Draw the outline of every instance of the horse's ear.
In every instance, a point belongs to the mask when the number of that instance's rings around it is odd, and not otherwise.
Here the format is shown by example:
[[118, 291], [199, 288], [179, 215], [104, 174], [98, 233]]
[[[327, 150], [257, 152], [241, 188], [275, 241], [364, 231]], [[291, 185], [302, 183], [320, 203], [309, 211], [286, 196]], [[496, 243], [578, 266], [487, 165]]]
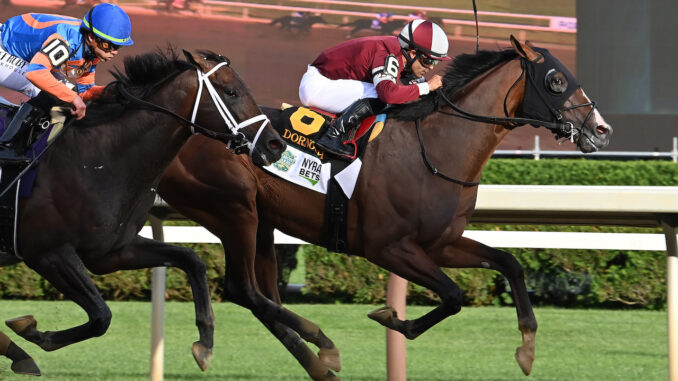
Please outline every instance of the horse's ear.
[[188, 62], [198, 67], [200, 66], [192, 54], [188, 51], [184, 49], [185, 50], [182, 50]]
[[532, 48], [532, 44], [529, 41], [523, 44], [519, 41], [511, 34], [510, 39], [511, 43], [515, 51], [522, 57], [528, 60], [533, 62], [537, 62], [543, 59], [543, 56]]

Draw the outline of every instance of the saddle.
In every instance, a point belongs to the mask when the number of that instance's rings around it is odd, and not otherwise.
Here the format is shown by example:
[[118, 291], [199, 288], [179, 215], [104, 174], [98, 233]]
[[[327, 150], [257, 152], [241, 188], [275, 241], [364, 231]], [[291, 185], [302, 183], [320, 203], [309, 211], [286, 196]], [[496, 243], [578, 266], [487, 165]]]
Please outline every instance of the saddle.
[[[37, 175], [37, 160], [48, 145], [63, 129], [66, 116], [61, 108], [55, 107], [50, 114], [28, 126], [22, 126], [27, 129], [28, 141], [28, 155], [34, 159], [29, 162], [24, 161], [0, 160], [0, 264], [12, 263], [12, 258], [17, 261], [21, 258], [15, 243], [18, 232], [17, 222], [19, 198], [26, 198], [30, 197], [35, 179]], [[0, 134], [4, 130], [20, 107], [8, 101], [0, 95]]]
[[[330, 161], [326, 154], [315, 147], [315, 142], [336, 119], [338, 115], [314, 108], [298, 107], [284, 104], [279, 123], [276, 127], [280, 135], [287, 143], [299, 148], [303, 151], [314, 155], [322, 161]], [[385, 113], [365, 118], [358, 129], [349, 137], [345, 143], [354, 147], [354, 154], [350, 156], [345, 156], [341, 159], [350, 162], [363, 155], [368, 143], [376, 137], [382, 130], [386, 117]]]

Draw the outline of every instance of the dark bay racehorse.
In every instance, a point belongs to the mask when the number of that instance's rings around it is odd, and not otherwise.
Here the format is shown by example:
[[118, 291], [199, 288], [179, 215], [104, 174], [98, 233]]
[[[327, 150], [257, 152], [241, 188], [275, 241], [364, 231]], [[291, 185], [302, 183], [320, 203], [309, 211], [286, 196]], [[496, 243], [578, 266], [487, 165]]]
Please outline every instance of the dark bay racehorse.
[[171, 50], [167, 54], [155, 53], [125, 58], [125, 72], [114, 73], [117, 80], [109, 86], [101, 100], [88, 107], [87, 117], [67, 128], [41, 158], [38, 177], [31, 198], [21, 200], [18, 215], [19, 232], [18, 248], [24, 262], [86, 311], [89, 320], [82, 325], [59, 331], [37, 331], [37, 321], [29, 315], [6, 322], [16, 333], [48, 351], [104, 334], [111, 322], [111, 312], [87, 273], [105, 274], [121, 270], [147, 268], [158, 266], [176, 266], [188, 274], [195, 301], [196, 318], [200, 339], [193, 346], [193, 354], [201, 369], [206, 369], [212, 355], [214, 322], [204, 264], [194, 251], [137, 236], [147, 217], [147, 213], [154, 203], [158, 180], [178, 151], [195, 131], [212, 138], [225, 152], [228, 146], [240, 153], [248, 153], [254, 163], [266, 165], [279, 159], [285, 145], [271, 126], [226, 58], [211, 52], [185, 53], [185, 61]]
[[[413, 340], [443, 319], [460, 311], [463, 292], [440, 268], [486, 268], [501, 272], [509, 280], [523, 342], [514, 355], [524, 373], [529, 375], [534, 358], [537, 324], [525, 286], [523, 269], [513, 255], [466, 238], [462, 234], [473, 213], [482, 169], [500, 142], [512, 128], [524, 124], [543, 126], [552, 130], [557, 137], [568, 137], [584, 152], [592, 152], [607, 146], [612, 130], [566, 68], [547, 51], [523, 44], [511, 37], [513, 49], [458, 56], [444, 74], [444, 88], [414, 103], [400, 106], [392, 110], [380, 135], [371, 142], [363, 159], [362, 171], [349, 204], [347, 253], [360, 256], [412, 282], [430, 289], [440, 296], [441, 304], [423, 316], [412, 320], [399, 320], [390, 307], [378, 309], [368, 316]], [[251, 310], [297, 359], [314, 380], [337, 379], [331, 371], [340, 369], [338, 350], [317, 326], [279, 306], [273, 236], [274, 228], [311, 243], [327, 247], [324, 229], [325, 196], [282, 180], [255, 166], [245, 158], [222, 151], [218, 144], [198, 136], [188, 142], [168, 169], [159, 186], [160, 195], [183, 214], [199, 222], [222, 240], [227, 258], [226, 281], [227, 297]], [[317, 357], [300, 339], [311, 342], [321, 348]], [[275, 124], [279, 110], [265, 110]]]

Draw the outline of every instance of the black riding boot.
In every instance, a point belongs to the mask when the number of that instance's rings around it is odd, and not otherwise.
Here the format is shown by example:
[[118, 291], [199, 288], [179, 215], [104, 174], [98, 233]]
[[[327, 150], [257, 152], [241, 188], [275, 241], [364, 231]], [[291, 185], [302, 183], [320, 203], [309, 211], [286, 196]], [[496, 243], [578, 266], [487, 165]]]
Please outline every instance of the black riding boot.
[[316, 142], [315, 145], [324, 151], [340, 156], [353, 156], [355, 153], [353, 147], [343, 143], [351, 131], [358, 128], [363, 119], [379, 112], [384, 108], [385, 104], [378, 99], [372, 98], [364, 98], [356, 101], [347, 108], [325, 132]]
[[5, 161], [28, 161], [31, 159], [25, 156], [26, 146], [26, 140], [23, 133], [22, 128], [24, 124], [29, 125], [36, 121], [43, 116], [44, 111], [38, 107], [35, 107], [29, 103], [24, 103], [18, 110], [0, 138], [0, 160]]

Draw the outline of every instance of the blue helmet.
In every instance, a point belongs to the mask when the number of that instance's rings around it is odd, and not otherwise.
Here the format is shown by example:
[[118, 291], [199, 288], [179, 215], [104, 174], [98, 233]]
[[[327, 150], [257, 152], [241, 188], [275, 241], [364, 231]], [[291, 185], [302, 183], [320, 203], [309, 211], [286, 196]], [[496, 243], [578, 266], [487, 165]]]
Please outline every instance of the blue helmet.
[[108, 3], [102, 3], [94, 7], [87, 13], [83, 19], [83, 27], [92, 32], [97, 36], [103, 39], [111, 42], [116, 45], [123, 46], [128, 46], [133, 44], [131, 37], [131, 23], [129, 17], [122, 8], [116, 5]]

